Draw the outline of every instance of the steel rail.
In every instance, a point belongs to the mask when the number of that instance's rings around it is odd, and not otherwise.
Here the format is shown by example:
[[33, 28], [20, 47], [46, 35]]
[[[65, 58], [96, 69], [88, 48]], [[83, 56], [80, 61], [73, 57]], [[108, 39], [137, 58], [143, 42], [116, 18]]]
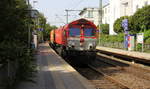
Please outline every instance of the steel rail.
[[125, 65], [126, 65], [130, 66], [127, 68], [131, 67], [136, 69], [137, 71], [138, 69], [144, 71], [148, 73], [150, 73], [149, 66], [148, 68], [144, 67], [144, 69], [142, 65], [142, 68], [140, 64], [134, 64], [136, 63], [132, 64], [133, 63], [129, 62], [122, 60], [119, 58], [112, 57], [104, 54], [97, 54], [98, 57], [102, 57], [107, 59], [111, 59], [110, 60], [106, 60], [98, 58], [100, 59], [97, 61], [102, 61], [108, 64], [110, 64], [117, 67], [117, 68], [125, 70], [127, 72], [133, 73], [134, 74], [139, 77], [143, 78], [147, 80], [150, 80], [150, 77], [145, 75], [143, 76], [140, 75], [145, 74], [143, 72], [139, 74], [138, 74], [133, 71], [128, 71], [130, 70], [125, 67], [122, 67], [117, 64], [116, 62], [119, 62]]
[[118, 81], [106, 74], [101, 71], [96, 69], [96, 68], [91, 65], [88, 65], [90, 68], [101, 74], [106, 78], [112, 82], [116, 83], [117, 84], [123, 89], [131, 89], [129, 87]]

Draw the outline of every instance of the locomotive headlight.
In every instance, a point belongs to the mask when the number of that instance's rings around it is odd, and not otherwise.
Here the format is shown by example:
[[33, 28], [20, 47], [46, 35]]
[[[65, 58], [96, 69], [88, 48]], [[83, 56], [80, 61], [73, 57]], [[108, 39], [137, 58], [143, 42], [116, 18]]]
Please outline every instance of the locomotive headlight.
[[70, 44], [73, 46], [75, 46], [75, 43], [73, 42]]
[[88, 47], [88, 49], [92, 49], [94, 45], [93, 44], [89, 44]]
[[75, 47], [75, 43], [73, 42], [71, 45], [72, 49], [73, 48]]
[[70, 47], [74, 48], [75, 44], [73, 41], [69, 41], [68, 44]]

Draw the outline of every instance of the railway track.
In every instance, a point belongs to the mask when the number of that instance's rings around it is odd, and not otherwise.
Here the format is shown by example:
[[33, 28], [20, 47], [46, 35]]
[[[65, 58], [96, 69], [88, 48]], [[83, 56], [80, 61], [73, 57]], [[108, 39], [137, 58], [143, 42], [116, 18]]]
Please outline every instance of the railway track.
[[[134, 65], [130, 62], [124, 61], [119, 59], [112, 56], [107, 55], [99, 53], [98, 52], [97, 58], [96, 60], [86, 67], [78, 67], [80, 68], [74, 67], [79, 73], [85, 77], [94, 85], [96, 89], [150, 89], [150, 67], [148, 67], [138, 64], [134, 64]], [[71, 59], [69, 58], [68, 60], [72, 60], [72, 57]]]
[[[113, 57], [109, 57], [108, 55], [100, 54], [99, 54], [96, 61], [91, 64], [90, 67], [95, 70], [101, 73], [106, 76], [111, 77], [109, 78], [116, 81], [127, 88], [124, 89], [150, 89], [150, 70], [149, 70], [146, 68], [140, 67], [136, 65], [131, 65], [131, 63], [125, 63], [121, 61], [117, 61], [117, 59]], [[115, 60], [112, 60], [113, 59]]]
[[114, 66], [124, 71], [132, 73], [137, 76], [143, 78], [147, 80], [150, 80], [150, 67], [149, 66], [145, 66], [142, 64], [133, 63], [135, 64], [131, 63], [133, 62], [124, 61], [120, 59], [113, 57], [111, 57], [107, 55], [101, 54], [99, 52], [98, 57], [98, 61], [102, 61], [106, 63]]
[[[150, 61], [148, 60], [146, 59], [148, 58], [144, 59], [146, 58], [132, 56], [128, 54], [124, 55], [126, 54], [123, 54], [112, 52], [101, 50], [97, 50], [98, 53], [104, 54], [109, 56], [113, 56], [117, 58], [119, 58], [123, 60], [125, 60], [131, 62], [135, 62], [146, 65], [150, 66]], [[138, 55], [139, 55], [139, 54], [138, 53]]]
[[108, 76], [103, 73], [100, 72], [96, 70], [92, 67], [89, 65], [80, 65], [80, 66], [78, 65], [74, 62], [68, 61], [70, 60], [74, 60], [76, 59], [74, 56], [73, 58], [67, 59], [66, 60], [69, 64], [75, 68], [80, 74], [89, 80], [89, 82], [91, 82], [95, 87], [95, 89], [130, 89], [126, 86], [125, 86], [117, 81], [114, 80]]
[[[146, 68], [145, 66], [143, 67], [140, 65], [135, 65], [137, 64], [131, 65], [133, 64], [129, 62], [125, 62], [114, 57], [102, 54], [98, 54], [97, 57], [97, 59], [89, 65], [84, 66], [80, 67], [74, 67], [79, 73], [85, 77], [94, 85], [96, 89], [150, 89], [150, 70], [148, 70], [149, 67]], [[69, 60], [71, 60], [70, 58]]]
[[88, 67], [84, 67], [80, 68], [82, 67], [78, 68], [76, 66], [76, 70], [82, 75], [86, 78], [94, 85], [96, 89], [129, 89], [129, 88], [125, 86], [122, 84], [121, 84], [118, 82], [114, 80], [102, 73], [101, 73], [92, 67], [90, 66], [86, 66]]

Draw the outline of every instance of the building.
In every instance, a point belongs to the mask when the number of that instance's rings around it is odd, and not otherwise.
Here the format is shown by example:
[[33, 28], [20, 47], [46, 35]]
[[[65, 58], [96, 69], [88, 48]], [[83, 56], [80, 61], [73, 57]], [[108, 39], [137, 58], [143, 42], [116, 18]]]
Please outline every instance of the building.
[[88, 8], [84, 8], [79, 14], [81, 18], [83, 18], [87, 19], [91, 21], [97, 26], [99, 22], [99, 11], [98, 13], [99, 8], [95, 8], [89, 7]]
[[102, 12], [103, 10], [102, 19], [102, 24], [109, 24], [110, 20], [110, 5], [108, 4], [104, 6], [103, 7]]
[[150, 0], [134, 0], [133, 5], [133, 13], [135, 13], [136, 12], [138, 8], [142, 8], [143, 6], [150, 5]]
[[148, 5], [150, 4], [150, 0], [110, 0], [110, 14], [111, 12], [109, 19], [110, 17], [110, 28], [109, 26], [110, 30], [109, 28], [109, 34], [112, 35], [116, 34], [113, 29], [113, 27], [115, 20], [116, 20], [121, 17], [124, 16], [128, 16], [132, 15], [136, 12], [138, 8], [142, 8], [143, 6]]
[[[94, 24], [98, 25], [99, 23], [99, 17], [100, 19], [99, 15], [99, 11], [98, 13], [99, 9], [100, 8], [95, 8], [87, 7], [89, 8], [84, 8], [79, 14], [81, 18], [84, 18], [89, 20], [93, 22], [94, 22]], [[110, 17], [109, 19], [110, 12], [109, 14], [110, 10], [109, 4], [108, 4], [104, 6], [103, 7], [102, 12], [103, 10], [102, 19], [102, 24], [107, 24], [105, 23], [109, 24], [109, 21]]]
[[[150, 5], [150, 0], [109, 0], [109, 4], [103, 6], [102, 12], [103, 10], [102, 19], [102, 24], [109, 24], [109, 34], [112, 35], [117, 34], [114, 31], [113, 26], [115, 21], [119, 18], [123, 16], [130, 16], [134, 14], [138, 9], [139, 8], [141, 8], [146, 5]], [[98, 12], [99, 8], [92, 8], [88, 7], [90, 8], [85, 8], [78, 14], [82, 17], [80, 18], [85, 18], [92, 21], [97, 25], [98, 25], [99, 21], [99, 14]]]

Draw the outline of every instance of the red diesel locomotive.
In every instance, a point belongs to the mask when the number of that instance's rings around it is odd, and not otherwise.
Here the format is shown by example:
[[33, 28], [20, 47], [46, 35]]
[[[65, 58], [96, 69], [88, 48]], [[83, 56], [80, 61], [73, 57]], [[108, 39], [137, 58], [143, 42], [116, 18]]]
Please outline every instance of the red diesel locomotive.
[[61, 56], [78, 55], [84, 55], [89, 58], [94, 59], [96, 55], [96, 47], [97, 43], [98, 35], [99, 34], [97, 29], [95, 25], [93, 24], [94, 23], [85, 19], [80, 19], [75, 21], [74, 21], [60, 28], [52, 30], [50, 33], [50, 43], [51, 47], [52, 47], [58, 51], [58, 52]]

